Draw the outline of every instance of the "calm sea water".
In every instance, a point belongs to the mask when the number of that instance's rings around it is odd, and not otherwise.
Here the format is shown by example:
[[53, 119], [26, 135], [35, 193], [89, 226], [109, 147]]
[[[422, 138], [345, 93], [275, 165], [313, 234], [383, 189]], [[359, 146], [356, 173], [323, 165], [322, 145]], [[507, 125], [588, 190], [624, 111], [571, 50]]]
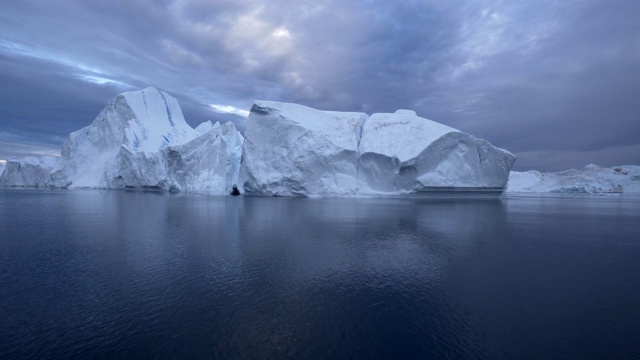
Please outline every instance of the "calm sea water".
[[640, 358], [640, 198], [596, 197], [521, 197], [498, 199], [440, 198], [400, 199], [307, 199], [197, 196], [149, 192], [0, 190], [0, 358], [188, 358], [253, 359], [500, 358], [526, 359], [591, 358]]

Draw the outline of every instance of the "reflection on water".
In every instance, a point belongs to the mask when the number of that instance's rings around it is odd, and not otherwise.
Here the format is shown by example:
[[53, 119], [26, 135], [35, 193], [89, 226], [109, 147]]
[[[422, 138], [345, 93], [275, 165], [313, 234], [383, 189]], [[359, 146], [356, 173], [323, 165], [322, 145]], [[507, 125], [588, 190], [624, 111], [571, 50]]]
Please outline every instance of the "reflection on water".
[[0, 196], [0, 318], [0, 357], [138, 357], [299, 358], [552, 357], [559, 355], [629, 354], [637, 348], [639, 318], [632, 305], [639, 302], [639, 202], [610, 201], [606, 199], [520, 198], [308, 199], [174, 195], [156, 192], [88, 191], [1, 191]]

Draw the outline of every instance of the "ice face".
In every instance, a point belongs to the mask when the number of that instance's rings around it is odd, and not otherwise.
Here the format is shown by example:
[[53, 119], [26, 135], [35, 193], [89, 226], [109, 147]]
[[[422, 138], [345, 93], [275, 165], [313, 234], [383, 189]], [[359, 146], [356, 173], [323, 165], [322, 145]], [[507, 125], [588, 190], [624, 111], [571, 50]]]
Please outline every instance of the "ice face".
[[128, 119], [128, 126], [125, 131], [126, 135], [125, 141], [132, 150], [139, 151], [155, 152], [169, 145], [181, 144], [191, 140], [199, 134], [186, 123], [177, 100], [165, 93], [150, 87], [140, 91], [123, 93], [116, 98], [116, 102], [123, 98], [126, 107], [132, 112], [132, 116]]
[[287, 196], [310, 196], [355, 195], [357, 180], [358, 138], [366, 114], [322, 111], [296, 104], [258, 101], [253, 107], [247, 122], [241, 172], [242, 190], [249, 194]]
[[[200, 124], [195, 128], [196, 132], [201, 135], [209, 131], [214, 125], [211, 121], [206, 121]], [[219, 122], [216, 122], [215, 126], [220, 126]]]
[[205, 133], [186, 144], [168, 147], [162, 152], [167, 162], [167, 166], [170, 176], [170, 182], [172, 189], [190, 192], [203, 192], [220, 195], [227, 195], [232, 193], [238, 182], [239, 167], [242, 152], [243, 138], [232, 123], [229, 122], [221, 126], [218, 122]]
[[450, 127], [418, 116], [413, 111], [401, 110], [392, 113], [373, 114], [364, 124], [360, 144], [360, 170], [358, 188], [359, 194], [402, 194], [446, 188], [465, 189], [502, 189], [506, 184], [509, 172], [515, 160], [515, 156], [504, 150], [495, 147], [486, 141], [479, 139]]

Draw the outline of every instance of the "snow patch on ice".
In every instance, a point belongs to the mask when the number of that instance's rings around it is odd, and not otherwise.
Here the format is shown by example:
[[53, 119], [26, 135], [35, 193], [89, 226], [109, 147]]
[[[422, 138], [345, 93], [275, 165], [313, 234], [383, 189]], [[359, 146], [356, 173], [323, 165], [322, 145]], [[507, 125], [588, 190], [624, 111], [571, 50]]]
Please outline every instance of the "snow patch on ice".
[[457, 131], [451, 127], [426, 119], [417, 116], [414, 111], [404, 110], [399, 110], [394, 113], [378, 113], [371, 115], [363, 128], [363, 137], [361, 143], [361, 152], [365, 153], [369, 152], [373, 153], [384, 154], [391, 157], [396, 157], [401, 163], [417, 157], [427, 146], [444, 135], [450, 132]]

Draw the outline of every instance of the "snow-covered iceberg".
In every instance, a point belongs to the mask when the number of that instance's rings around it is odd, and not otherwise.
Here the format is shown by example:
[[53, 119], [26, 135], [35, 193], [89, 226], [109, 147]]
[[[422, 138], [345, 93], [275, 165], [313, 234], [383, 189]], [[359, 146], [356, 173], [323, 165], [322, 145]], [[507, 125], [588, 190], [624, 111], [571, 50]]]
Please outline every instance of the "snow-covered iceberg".
[[173, 189], [189, 192], [203, 192], [224, 195], [236, 192], [244, 138], [230, 121], [222, 125], [217, 122], [211, 126], [207, 126], [205, 130], [200, 127], [196, 128], [206, 132], [186, 144], [166, 147], [163, 151], [163, 156], [166, 160], [170, 183]]
[[177, 100], [165, 93], [150, 87], [140, 91], [122, 93], [111, 100], [90, 125], [69, 135], [62, 146], [61, 156], [57, 161], [31, 160], [9, 160], [7, 170], [0, 178], [0, 183], [7, 186], [46, 186], [72, 188], [153, 188], [222, 194], [228, 194], [236, 183], [243, 139], [231, 122], [222, 126], [208, 122], [194, 129], [187, 125]]
[[118, 95], [108, 103], [91, 125], [70, 134], [63, 144], [61, 153], [65, 161], [64, 166], [53, 175], [56, 184], [73, 187], [93, 187], [108, 188], [128, 186], [134, 187], [163, 186], [162, 181], [167, 179], [166, 169], [161, 158], [161, 150], [168, 146], [189, 142], [199, 134], [187, 124], [176, 100], [168, 95], [153, 88], [147, 88], [141, 91], [129, 92]]
[[241, 172], [241, 190], [248, 194], [286, 196], [323, 196], [340, 195], [347, 196], [356, 194], [358, 167], [358, 140], [362, 124], [367, 116], [363, 113], [326, 112], [295, 104], [263, 101], [257, 101], [252, 108], [246, 125]]
[[640, 193], [640, 166], [634, 165], [628, 165], [604, 168], [592, 164], [586, 166], [582, 169], [575, 169], [557, 172], [543, 173], [534, 170], [523, 172], [511, 171], [506, 192], [515, 193], [584, 193], [603, 194]]
[[246, 127], [240, 182], [244, 191], [249, 194], [285, 196], [297, 195], [311, 196], [390, 195], [439, 190], [487, 190], [502, 191], [507, 182], [510, 169], [515, 159], [514, 155], [487, 142], [452, 128], [417, 116], [414, 111], [400, 110], [392, 114], [372, 114], [322, 111], [296, 104], [257, 101], [252, 108]]
[[151, 87], [140, 91], [123, 93], [113, 98], [90, 125], [69, 135], [63, 145], [60, 157], [28, 158], [8, 161], [6, 169], [0, 176], [0, 185], [75, 188], [147, 188], [219, 194], [240, 193], [275, 196], [369, 196], [407, 194], [423, 191], [446, 190], [482, 190], [503, 191], [515, 156], [486, 142], [447, 126], [419, 117], [413, 111], [403, 110], [388, 114], [322, 111], [295, 104], [259, 101], [254, 104], [247, 122], [245, 140], [232, 123], [223, 124], [206, 122], [193, 129], [186, 122], [177, 101], [167, 94]]
[[51, 173], [60, 158], [49, 156], [43, 156], [41, 157], [26, 157], [20, 160], [14, 159], [7, 160], [6, 167], [4, 172], [0, 170], [0, 186], [27, 187], [47, 187], [51, 186]]

